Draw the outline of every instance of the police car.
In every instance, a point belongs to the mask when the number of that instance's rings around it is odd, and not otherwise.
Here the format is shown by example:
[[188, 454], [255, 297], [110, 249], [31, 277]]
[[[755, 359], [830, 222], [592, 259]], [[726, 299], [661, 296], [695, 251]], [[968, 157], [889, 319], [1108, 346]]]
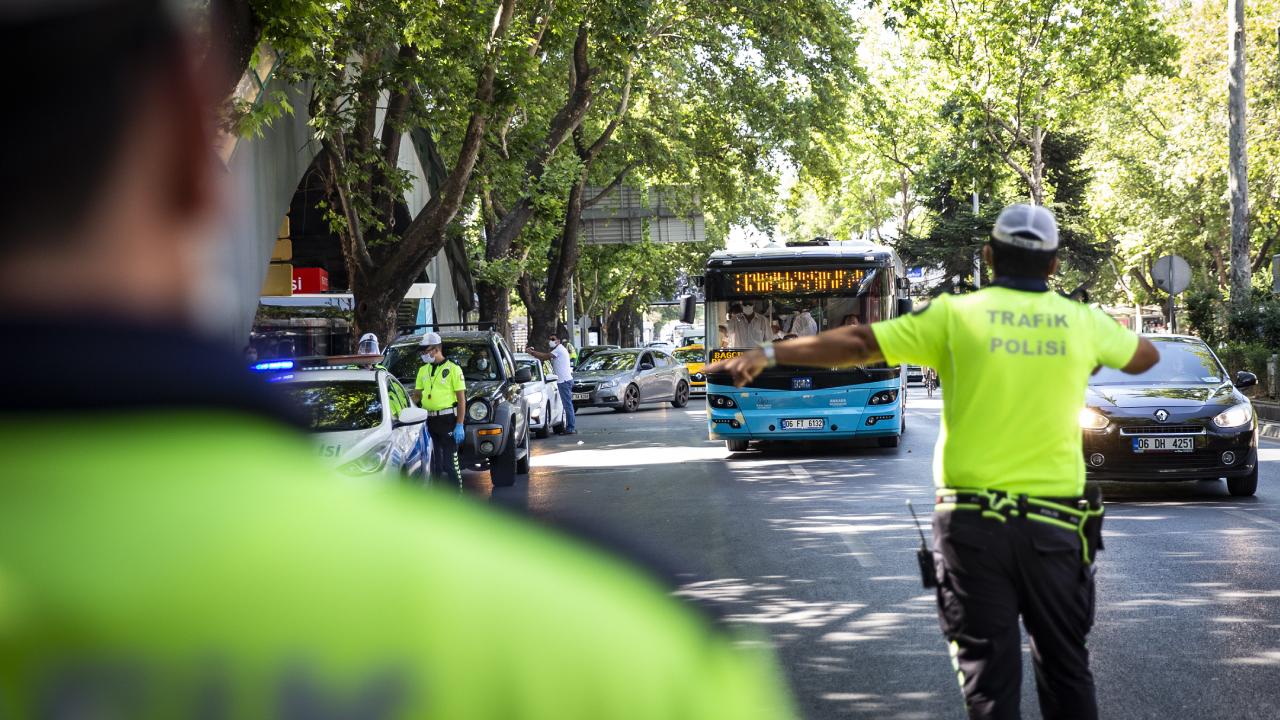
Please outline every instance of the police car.
[[353, 476], [404, 475], [425, 481], [429, 473], [431, 446], [426, 427], [427, 412], [415, 406], [399, 381], [383, 368], [308, 368], [291, 360], [255, 364], [254, 370], [269, 373], [269, 381], [277, 384], [287, 399], [302, 410], [309, 423], [319, 455], [345, 474]]

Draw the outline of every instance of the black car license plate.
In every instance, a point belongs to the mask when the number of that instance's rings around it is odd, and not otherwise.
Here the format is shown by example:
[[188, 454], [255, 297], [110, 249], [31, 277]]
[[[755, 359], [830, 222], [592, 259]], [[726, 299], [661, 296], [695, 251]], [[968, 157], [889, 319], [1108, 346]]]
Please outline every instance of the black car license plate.
[[1160, 436], [1151, 436], [1149, 437], [1137, 437], [1132, 439], [1132, 448], [1135, 453], [1182, 453], [1195, 451], [1195, 437]]

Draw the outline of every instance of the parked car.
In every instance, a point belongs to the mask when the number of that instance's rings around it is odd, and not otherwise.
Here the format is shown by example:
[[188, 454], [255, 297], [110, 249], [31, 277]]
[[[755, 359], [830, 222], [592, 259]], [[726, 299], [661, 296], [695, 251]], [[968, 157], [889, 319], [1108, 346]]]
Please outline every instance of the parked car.
[[385, 475], [404, 475], [425, 481], [429, 471], [431, 452], [430, 437], [426, 430], [427, 412], [415, 406], [405, 388], [387, 370], [379, 369], [303, 369], [276, 373], [270, 379], [280, 384], [282, 392], [307, 418], [320, 456], [346, 474], [356, 476]]
[[574, 407], [610, 407], [623, 412], [634, 412], [642, 403], [669, 402], [676, 408], [686, 407], [691, 387], [688, 370], [674, 358], [662, 351], [645, 348], [600, 351], [581, 364], [575, 374], [573, 390]]
[[601, 345], [587, 346], [580, 349], [577, 362], [579, 366], [588, 358], [595, 353], [605, 350], [618, 350], [621, 346], [604, 344], [606, 345]]
[[[518, 475], [528, 473], [530, 458], [529, 408], [521, 386], [533, 378], [527, 368], [517, 368], [512, 354], [501, 336], [492, 331], [440, 332], [444, 355], [462, 368], [466, 383], [467, 404], [464, 442], [460, 450], [460, 464], [465, 468], [489, 471], [494, 486], [511, 486]], [[408, 335], [395, 340], [385, 351], [385, 366], [407, 387], [414, 387], [417, 371], [422, 364], [419, 347], [421, 335]]]
[[1085, 463], [1089, 480], [1157, 481], [1225, 479], [1230, 493], [1237, 496], [1254, 495], [1258, 482], [1257, 423], [1250, 400], [1239, 390], [1257, 384], [1256, 375], [1240, 371], [1232, 378], [1211, 349], [1197, 337], [1148, 334], [1161, 355], [1158, 363], [1142, 374], [1132, 375], [1104, 367], [1089, 381], [1085, 408], [1080, 412]]
[[706, 363], [706, 353], [703, 344], [693, 344], [677, 349], [673, 354], [675, 359], [683, 363], [690, 375], [690, 390], [693, 395], [706, 395], [706, 378], [702, 370]]
[[565, 428], [566, 419], [563, 405], [557, 386], [557, 378], [550, 370], [550, 364], [523, 353], [517, 353], [514, 357], [518, 368], [528, 368], [532, 376], [531, 380], [523, 384], [522, 390], [530, 411], [530, 427], [536, 438], [547, 438], [552, 430], [560, 434]]

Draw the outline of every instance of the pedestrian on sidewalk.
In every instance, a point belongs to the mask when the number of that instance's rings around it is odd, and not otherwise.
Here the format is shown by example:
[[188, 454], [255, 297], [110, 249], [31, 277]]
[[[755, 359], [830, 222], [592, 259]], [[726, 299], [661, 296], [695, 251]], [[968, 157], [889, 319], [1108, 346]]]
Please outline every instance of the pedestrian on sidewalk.
[[549, 336], [550, 352], [543, 352], [530, 347], [525, 349], [528, 354], [540, 360], [551, 360], [553, 372], [557, 378], [557, 389], [563, 405], [565, 414], [565, 428], [562, 434], [569, 435], [576, 435], [576, 422], [572, 396], [573, 380], [573, 371], [570, 354], [558, 335], [554, 334]]
[[1098, 310], [1051, 292], [1047, 280], [1057, 269], [1058, 228], [1051, 212], [1039, 206], [1011, 205], [1000, 214], [982, 256], [997, 277], [987, 288], [962, 296], [941, 295], [921, 311], [883, 322], [839, 327], [814, 336], [771, 344], [708, 367], [706, 373], [730, 373], [740, 387], [774, 364], [813, 367], [845, 366], [879, 361], [932, 367], [948, 388], [936, 453], [933, 574], [923, 579], [935, 588], [939, 619], [971, 718], [1019, 718], [1021, 674], [1020, 616], [1029, 635], [1042, 716], [1048, 719], [1093, 720], [1098, 714], [1086, 640], [1094, 618], [1096, 553], [1101, 547], [1101, 497], [1087, 496], [1078, 415], [1088, 378], [1101, 364], [1137, 375], [1159, 360], [1155, 347]]

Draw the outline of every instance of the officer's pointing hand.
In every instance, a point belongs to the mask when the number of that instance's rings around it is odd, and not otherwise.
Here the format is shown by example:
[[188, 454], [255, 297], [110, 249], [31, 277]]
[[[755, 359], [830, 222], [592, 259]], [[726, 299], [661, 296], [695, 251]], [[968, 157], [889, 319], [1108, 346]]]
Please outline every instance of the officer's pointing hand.
[[735, 386], [741, 387], [755, 378], [765, 369], [767, 362], [762, 350], [756, 349], [712, 364], [703, 371], [708, 374], [722, 372], [727, 372], [732, 376]]

